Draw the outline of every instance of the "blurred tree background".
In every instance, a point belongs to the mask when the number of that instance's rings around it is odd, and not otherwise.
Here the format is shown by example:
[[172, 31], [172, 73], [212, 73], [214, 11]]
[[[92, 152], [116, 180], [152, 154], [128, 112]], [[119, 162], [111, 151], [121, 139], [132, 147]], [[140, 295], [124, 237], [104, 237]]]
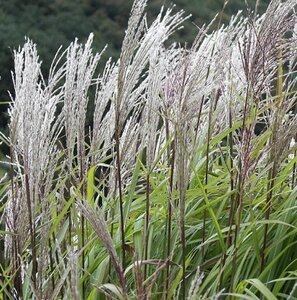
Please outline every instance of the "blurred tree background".
[[[45, 75], [56, 52], [61, 44], [64, 48], [77, 37], [81, 42], [85, 41], [90, 32], [94, 32], [94, 51], [101, 51], [107, 43], [109, 45], [102, 61], [111, 56], [115, 59], [118, 57], [133, 0], [0, 0], [0, 77], [0, 102], [9, 101], [8, 91], [13, 91], [11, 76], [11, 70], [13, 70], [13, 50], [24, 43], [24, 36], [29, 37], [37, 44]], [[188, 14], [192, 14], [184, 29], [178, 32], [175, 37], [179, 42], [191, 44], [197, 32], [197, 27], [209, 22], [217, 13], [221, 11], [225, 0], [172, 0], [176, 5], [176, 10], [182, 9]], [[223, 22], [228, 22], [230, 16], [240, 10], [247, 11], [247, 5], [253, 10], [256, 1], [230, 0], [224, 11]], [[169, 6], [172, 1], [164, 0], [150, 0], [147, 9], [148, 18], [151, 19], [157, 15], [162, 5]], [[5, 132], [7, 123], [7, 105], [0, 105], [0, 130]], [[261, 0], [259, 8], [259, 13], [263, 12], [270, 0]], [[2, 144], [0, 151], [5, 151]]]

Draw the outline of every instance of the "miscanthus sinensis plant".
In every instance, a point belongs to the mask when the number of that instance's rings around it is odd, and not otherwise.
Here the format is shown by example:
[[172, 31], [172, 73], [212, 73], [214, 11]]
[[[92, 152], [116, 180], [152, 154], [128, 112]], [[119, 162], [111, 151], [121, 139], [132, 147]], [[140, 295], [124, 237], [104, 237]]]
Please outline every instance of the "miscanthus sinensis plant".
[[[220, 25], [212, 32], [213, 24], [200, 28], [191, 47], [165, 43], [169, 36], [181, 27], [187, 17], [183, 11], [163, 10], [150, 25], [145, 16], [146, 0], [134, 1], [119, 60], [108, 60], [103, 71], [98, 74], [98, 65], [102, 54], [92, 52], [93, 35], [82, 45], [76, 39], [66, 50], [57, 52], [47, 79], [42, 74], [36, 45], [28, 38], [23, 46], [14, 51], [13, 89], [11, 93], [9, 136], [2, 136], [2, 141], [9, 145], [10, 174], [0, 180], [1, 218], [0, 299], [268, 299], [296, 299], [297, 295], [296, 147], [297, 131], [296, 77], [297, 17], [295, 13], [296, 0], [272, 0], [264, 16], [250, 11], [247, 18], [240, 13], [232, 17], [228, 25]], [[92, 128], [87, 128], [87, 114], [92, 114]]]

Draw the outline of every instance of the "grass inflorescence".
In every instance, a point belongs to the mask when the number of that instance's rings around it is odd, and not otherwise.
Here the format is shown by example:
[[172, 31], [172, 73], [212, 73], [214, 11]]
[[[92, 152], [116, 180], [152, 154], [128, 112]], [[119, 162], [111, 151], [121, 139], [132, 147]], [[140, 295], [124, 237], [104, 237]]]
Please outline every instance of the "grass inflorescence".
[[[240, 13], [231, 18], [229, 25], [219, 25], [215, 31], [210, 31], [211, 25], [200, 28], [191, 47], [165, 43], [169, 36], [181, 27], [186, 18], [183, 11], [175, 12], [173, 8], [163, 9], [152, 23], [148, 24], [145, 14], [146, 0], [139, 0], [134, 3], [118, 62], [108, 60], [103, 71], [98, 74], [98, 65], [102, 54], [92, 52], [93, 35], [82, 45], [76, 39], [65, 51], [59, 50], [53, 61], [48, 78], [43, 77], [36, 45], [28, 38], [23, 46], [14, 51], [13, 90], [11, 94], [9, 135], [0, 137], [9, 147], [9, 175], [0, 180], [1, 225], [0, 288], [1, 299], [267, 299], [297, 299], [297, 261], [296, 174], [297, 152], [296, 78], [297, 16], [295, 12], [296, 0], [272, 0], [264, 15], [259, 16], [252, 12], [246, 18]], [[92, 127], [85, 125], [91, 113]]]

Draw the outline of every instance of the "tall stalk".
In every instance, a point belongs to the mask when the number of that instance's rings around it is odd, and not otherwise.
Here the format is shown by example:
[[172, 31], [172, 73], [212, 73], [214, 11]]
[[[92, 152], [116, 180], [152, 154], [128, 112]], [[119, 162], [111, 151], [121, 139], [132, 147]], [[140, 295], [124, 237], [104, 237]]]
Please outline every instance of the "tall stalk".
[[[278, 135], [278, 131], [281, 119], [281, 110], [283, 102], [283, 60], [282, 62], [283, 55], [281, 47], [278, 51], [278, 58], [277, 81], [276, 94], [275, 113], [272, 126], [272, 137], [270, 141], [270, 156], [269, 161], [272, 165], [272, 169], [269, 170], [268, 179], [267, 192], [265, 212], [265, 220], [269, 220], [272, 207], [273, 190], [277, 173], [277, 169], [278, 161], [277, 157], [275, 156], [277, 144]], [[265, 251], [267, 247], [268, 237], [268, 223], [266, 223], [264, 227], [264, 237], [262, 249], [261, 254], [261, 271], [263, 271], [265, 264]]]
[[249, 104], [250, 99], [251, 95], [249, 94], [250, 88], [249, 84], [248, 84], [244, 107], [242, 125], [241, 130], [242, 156], [238, 163], [237, 191], [235, 207], [234, 206], [235, 217], [235, 221], [234, 238], [233, 242], [234, 250], [232, 262], [233, 273], [232, 274], [231, 285], [233, 288], [234, 281], [234, 277], [236, 273], [237, 268], [237, 264], [238, 244], [237, 244], [239, 232], [241, 224], [242, 206], [243, 205], [244, 187], [246, 178], [246, 174], [249, 154], [250, 134], [248, 126]]
[[[146, 261], [148, 258], [148, 249], [149, 231], [149, 222], [150, 204], [150, 179], [149, 170], [147, 170], [146, 181], [146, 190], [145, 194], [146, 200], [145, 219], [144, 228], [145, 232], [144, 237], [144, 260]], [[144, 269], [144, 278], [146, 278], [147, 272], [147, 264], [145, 264]]]
[[[174, 141], [172, 141], [169, 145], [167, 149], [167, 160], [169, 172], [169, 184], [167, 190], [168, 195], [167, 200], [167, 206], [168, 212], [166, 215], [166, 225], [167, 247], [167, 251], [166, 274], [165, 289], [166, 293], [166, 297], [167, 297], [169, 290], [169, 279], [170, 269], [171, 249], [171, 240], [172, 212], [172, 196], [173, 188], [174, 180], [173, 182], [174, 176], [175, 153]], [[167, 118], [165, 118], [165, 125], [166, 139], [168, 142], [170, 138], [169, 127], [169, 122]]]
[[[207, 140], [206, 149], [206, 156], [205, 175], [205, 179], [204, 183], [206, 187], [207, 185], [208, 185], [209, 165], [209, 155], [210, 147], [211, 133], [212, 113], [213, 105], [212, 101], [211, 101], [209, 109], [208, 120]], [[203, 246], [201, 252], [202, 250], [201, 256], [202, 254], [202, 261], [204, 260], [205, 252], [204, 244], [206, 239], [206, 210], [204, 210], [203, 213], [203, 221], [202, 238], [202, 242]], [[205, 192], [207, 195], [207, 187], [205, 190]]]
[[120, 220], [121, 244], [122, 258], [122, 268], [124, 272], [126, 264], [125, 251], [125, 229], [124, 216], [123, 205], [122, 184], [121, 169], [120, 148], [120, 133], [119, 114], [116, 115], [115, 135], [115, 139], [116, 159], [116, 174], [118, 186], [119, 196], [119, 200]]
[[[13, 282], [16, 290], [17, 295], [22, 296], [22, 290], [21, 263], [20, 259], [21, 255], [20, 244], [18, 233], [13, 237], [12, 242], [12, 246], [13, 268], [13, 273], [15, 274]], [[10, 149], [10, 156], [11, 164], [10, 168], [11, 174], [11, 195], [14, 207], [12, 208], [14, 216], [13, 225], [15, 231], [16, 229], [16, 219], [18, 214], [16, 209], [15, 204], [17, 200], [17, 187], [13, 165], [14, 163], [14, 152], [11, 144]]]
[[[207, 143], [206, 154], [206, 159], [205, 180], [205, 185], [206, 187], [208, 183], [209, 163], [209, 151], [211, 136], [212, 111], [212, 103], [211, 101], [210, 105], [208, 117]], [[202, 262], [203, 262], [205, 254], [205, 249], [204, 245], [206, 238], [206, 210], [204, 210], [203, 213], [203, 217], [202, 238], [202, 246], [201, 250]], [[217, 32], [219, 30], [220, 26], [221, 26], [223, 13], [227, 5], [228, 1], [229, 0], [224, 0], [223, 6], [220, 12], [219, 17], [217, 28]], [[196, 134], [197, 134], [200, 121], [201, 113], [205, 95], [203, 95], [202, 98], [199, 108], [198, 118], [197, 125], [197, 130]], [[207, 69], [205, 81], [206, 85], [208, 80], [210, 72], [210, 64]], [[211, 56], [213, 56], [215, 49], [216, 44], [214, 43], [212, 48], [211, 49]], [[207, 194], [207, 190], [205, 190], [206, 195]], [[196, 136], [195, 141], [194, 145], [196, 142]], [[214, 108], [216, 105], [215, 103]], [[217, 98], [216, 101], [218, 100]]]
[[[85, 155], [84, 138], [84, 127], [82, 127], [81, 131], [83, 132], [79, 131], [80, 138], [78, 140], [79, 155], [80, 165], [80, 181], [82, 182], [82, 186], [81, 191], [83, 199], [86, 199], [86, 186], [85, 179], [87, 174], [86, 173], [85, 163], [86, 159]], [[85, 225], [85, 216], [81, 213], [80, 220], [81, 224], [81, 228], [82, 256], [82, 276], [84, 279], [85, 269], [85, 258], [86, 260], [85, 252], [85, 230], [86, 232]], [[86, 291], [85, 281], [83, 279], [82, 286], [82, 295], [83, 299], [85, 299]], [[71, 212], [70, 214], [69, 221], [71, 221]]]
[[[273, 191], [274, 186], [275, 182], [275, 178], [277, 173], [277, 170], [276, 163], [273, 163], [272, 171], [271, 169], [269, 172], [267, 190], [268, 191], [266, 200], [265, 211], [265, 220], [269, 222], [272, 207]], [[264, 227], [264, 238], [262, 247], [261, 252], [261, 263], [260, 270], [263, 271], [265, 266], [265, 252], [267, 247], [268, 239], [268, 223], [266, 223]]]
[[176, 139], [177, 152], [178, 156], [177, 161], [177, 168], [179, 195], [179, 212], [180, 234], [181, 241], [182, 247], [182, 299], [185, 300], [186, 298], [186, 245], [185, 222], [185, 207], [187, 184], [188, 170], [186, 158], [187, 148], [187, 142], [188, 122], [186, 114], [187, 107], [186, 88], [188, 65], [187, 58], [182, 56], [182, 61], [184, 69], [182, 75], [180, 95], [179, 102], [178, 102], [180, 107], [178, 109], [179, 113], [175, 131]]
[[[296, 185], [296, 180], [297, 170], [297, 166], [296, 162], [295, 162], [292, 169], [292, 173], [291, 188], [293, 189]], [[294, 157], [296, 157], [297, 155], [297, 150], [295, 150], [293, 156]], [[295, 144], [297, 140], [297, 134], [296, 133], [294, 140], [295, 140]], [[295, 114], [297, 113], [296, 111]]]
[[35, 232], [34, 219], [34, 214], [32, 210], [32, 205], [31, 201], [30, 192], [28, 173], [26, 173], [27, 168], [25, 168], [25, 178], [26, 198], [28, 211], [29, 227], [31, 243], [32, 267], [32, 282], [35, 289], [36, 287], [37, 265], [36, 246]]
[[[228, 230], [227, 235], [225, 241], [226, 246], [223, 255], [221, 263], [220, 285], [220, 288], [222, 288], [224, 274], [223, 269], [224, 268], [227, 257], [227, 253], [228, 249], [232, 243], [232, 228], [234, 220], [235, 211], [234, 210], [234, 197], [233, 192], [235, 187], [234, 182], [234, 166], [233, 161], [234, 155], [233, 134], [231, 130], [228, 136], [228, 145], [230, 164], [230, 189], [231, 193], [230, 200], [230, 205], [228, 221]], [[229, 129], [233, 128], [232, 127], [232, 120], [231, 101], [230, 101], [228, 106], [229, 124]]]
[[180, 234], [182, 249], [182, 299], [186, 299], [186, 245], [185, 224], [185, 209], [186, 191], [187, 187], [185, 185], [186, 176], [187, 176], [185, 168], [185, 164], [187, 163], [185, 159], [185, 141], [183, 133], [179, 132], [180, 137], [178, 143], [178, 169], [178, 173], [179, 181], [178, 179], [179, 199], [179, 216]]

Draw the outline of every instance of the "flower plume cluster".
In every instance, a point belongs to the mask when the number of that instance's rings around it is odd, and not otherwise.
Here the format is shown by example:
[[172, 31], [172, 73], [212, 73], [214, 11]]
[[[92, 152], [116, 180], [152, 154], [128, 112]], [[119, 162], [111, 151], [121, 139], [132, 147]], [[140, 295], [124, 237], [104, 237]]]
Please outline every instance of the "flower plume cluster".
[[[238, 245], [253, 236], [254, 241], [261, 243], [253, 268], [261, 273], [272, 256], [267, 254], [271, 229], [269, 220], [280, 204], [274, 202], [276, 189], [286, 184], [292, 187], [296, 185], [296, 145], [291, 142], [297, 139], [296, 88], [296, 0], [272, 0], [264, 16], [258, 16], [251, 12], [247, 18], [240, 12], [230, 20], [229, 25], [219, 25], [215, 31], [210, 31], [211, 26], [200, 28], [191, 47], [166, 42], [188, 17], [181, 11], [176, 13], [174, 6], [168, 9], [162, 8], [155, 20], [149, 25], [145, 14], [146, 0], [136, 0], [133, 5], [120, 56], [116, 62], [110, 57], [100, 75], [97, 68], [103, 53], [92, 53], [93, 33], [83, 45], [76, 40], [63, 52], [59, 50], [53, 61], [48, 78], [43, 77], [36, 46], [29, 38], [14, 54], [13, 90], [11, 94], [9, 137], [2, 137], [10, 145], [11, 177], [1, 221], [10, 234], [4, 240], [5, 258], [11, 265], [10, 273], [12, 286], [7, 292], [20, 300], [27, 291], [23, 287], [30, 285], [33, 299], [48, 299], [52, 295], [86, 297], [93, 287], [111, 297], [128, 299], [130, 290], [140, 299], [155, 292], [155, 282], [162, 281], [163, 296], [170, 300], [177, 291], [184, 300], [188, 292], [189, 297], [208, 297], [213, 290], [221, 296], [224, 283], [232, 293], [255, 281], [239, 282], [240, 275], [229, 274], [231, 268], [239, 268], [239, 259], [244, 256]], [[159, 229], [166, 238], [163, 255], [159, 258], [152, 246], [154, 236]], [[203, 273], [208, 265], [215, 265], [218, 282], [213, 286]], [[290, 183], [278, 182], [277, 175], [290, 173]], [[261, 221], [256, 229], [250, 229], [256, 213]], [[228, 216], [217, 217], [214, 207], [220, 212], [229, 210]], [[230, 201], [218, 204], [223, 192]], [[135, 276], [135, 283], [128, 275], [132, 268]], [[245, 230], [251, 230], [242, 240], [240, 234]], [[242, 229], [242, 219], [246, 216], [244, 221], [248, 229]], [[91, 119], [92, 127], [87, 126], [87, 117]], [[271, 279], [266, 271], [261, 278]], [[254, 203], [252, 198], [259, 195], [260, 200]], [[174, 275], [182, 281], [179, 288]], [[268, 174], [264, 181], [259, 174]], [[255, 191], [255, 182], [262, 187]], [[140, 227], [144, 236], [139, 237]], [[98, 237], [97, 246], [92, 248]]]

